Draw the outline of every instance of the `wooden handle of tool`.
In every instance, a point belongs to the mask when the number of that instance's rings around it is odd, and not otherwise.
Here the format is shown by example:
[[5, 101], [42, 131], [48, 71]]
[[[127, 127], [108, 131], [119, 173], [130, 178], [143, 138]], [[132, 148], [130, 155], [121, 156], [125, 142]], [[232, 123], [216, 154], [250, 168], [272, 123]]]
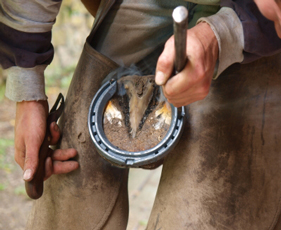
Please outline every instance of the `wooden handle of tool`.
[[41, 197], [43, 193], [43, 186], [45, 174], [45, 163], [48, 156], [49, 146], [49, 141], [50, 137], [49, 132], [46, 132], [46, 135], [40, 149], [39, 154], [39, 161], [37, 170], [32, 180], [27, 182], [26, 180], [25, 184], [26, 192], [29, 197], [33, 199], [37, 199]]
[[[62, 94], [59, 94], [57, 99], [48, 116], [46, 124], [46, 133], [42, 144], [39, 151], [39, 160], [37, 169], [32, 180], [25, 183], [26, 192], [30, 198], [35, 199], [37, 199], [41, 197], [43, 193], [44, 188], [43, 186], [45, 174], [45, 166], [46, 160], [49, 155], [49, 148], [51, 137], [50, 129], [50, 125], [52, 122], [56, 122], [61, 115], [63, 111], [64, 107], [64, 98]], [[59, 105], [60, 102], [60, 107]]]

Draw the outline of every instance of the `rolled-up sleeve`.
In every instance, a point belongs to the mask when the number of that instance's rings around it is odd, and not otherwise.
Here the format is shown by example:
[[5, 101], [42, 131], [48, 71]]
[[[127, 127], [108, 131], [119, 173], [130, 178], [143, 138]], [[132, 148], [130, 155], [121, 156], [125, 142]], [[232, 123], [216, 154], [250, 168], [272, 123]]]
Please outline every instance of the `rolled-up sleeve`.
[[219, 54], [217, 70], [213, 78], [216, 79], [226, 68], [234, 63], [239, 62], [239, 63], [243, 61], [243, 51], [244, 45], [243, 30], [242, 25], [239, 19], [236, 14], [232, 9], [223, 6], [217, 14], [207, 17], [200, 18], [197, 23], [204, 22], [208, 23], [212, 29], [217, 39], [219, 47]]
[[3, 69], [3, 74], [7, 77], [6, 90], [6, 96], [10, 99], [14, 101], [46, 100], [44, 75], [44, 71], [47, 65], [50, 64], [53, 58], [54, 50], [51, 41], [51, 30], [61, 5], [61, 1], [57, 0], [22, 0], [18, 1], [8, 0], [0, 0], [0, 64]]
[[265, 18], [259, 11], [253, 0], [239, 0], [235, 1], [227, 0], [221, 0], [221, 8], [219, 12], [209, 17], [200, 18], [197, 23], [204, 22], [209, 24], [216, 36], [219, 46], [219, 51], [218, 68], [214, 78], [215, 80], [226, 68], [235, 63], [248, 63], [265, 56], [271, 56], [281, 51], [281, 39], [278, 38], [274, 27], [274, 23]]
[[281, 51], [281, 39], [277, 35], [273, 22], [264, 17], [261, 13], [253, 0], [238, 0], [234, 1], [228, 0], [221, 0], [221, 7], [227, 7], [233, 9], [241, 22], [243, 30], [244, 38], [244, 48], [243, 52], [244, 56], [243, 63], [247, 63], [255, 60], [262, 57], [269, 56], [273, 55]]

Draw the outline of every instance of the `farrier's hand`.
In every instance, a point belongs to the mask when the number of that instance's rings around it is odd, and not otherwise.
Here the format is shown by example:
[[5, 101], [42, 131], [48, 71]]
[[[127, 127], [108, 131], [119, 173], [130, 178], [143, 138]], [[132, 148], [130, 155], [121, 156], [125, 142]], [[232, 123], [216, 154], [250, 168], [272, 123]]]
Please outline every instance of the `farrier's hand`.
[[[46, 130], [46, 121], [48, 114], [48, 105], [47, 101], [25, 101], [17, 103], [16, 113], [15, 136], [15, 159], [16, 161], [24, 171], [23, 178], [24, 180], [28, 181], [32, 180], [34, 173], [38, 166], [38, 155], [40, 147], [44, 139]], [[50, 149], [49, 151], [52, 151], [51, 158], [47, 158], [46, 163], [45, 180], [53, 174], [67, 173], [78, 168], [78, 163], [75, 161], [65, 161], [75, 156], [77, 153], [75, 149], [57, 150], [54, 151]], [[60, 137], [60, 133], [58, 125], [53, 121], [50, 128], [52, 137], [51, 142], [52, 145], [56, 144]]]
[[186, 53], [188, 60], [187, 64], [181, 72], [170, 78], [173, 73], [175, 55], [174, 42], [174, 38], [173, 36], [166, 42], [164, 50], [160, 56], [157, 63], [155, 80], [158, 85], [162, 85], [163, 91], [165, 96], [169, 102], [178, 107], [190, 104], [196, 101], [204, 99], [208, 94], [218, 55], [218, 42], [210, 26], [206, 23], [200, 23], [188, 31]]

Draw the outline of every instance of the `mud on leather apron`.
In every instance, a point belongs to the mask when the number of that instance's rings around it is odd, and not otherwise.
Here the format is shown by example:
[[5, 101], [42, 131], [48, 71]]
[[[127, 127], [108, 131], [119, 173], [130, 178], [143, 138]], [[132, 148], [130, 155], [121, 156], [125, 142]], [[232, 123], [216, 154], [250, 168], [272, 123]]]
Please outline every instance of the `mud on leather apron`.
[[[147, 229], [169, 229], [222, 230], [226, 229], [239, 230], [280, 230], [276, 223], [280, 215], [281, 181], [281, 150], [281, 124], [280, 120], [281, 108], [281, 56], [265, 58], [248, 65], [234, 65], [224, 72], [212, 85], [208, 97], [187, 107], [188, 111], [188, 121], [183, 135], [179, 143], [165, 161], [158, 191]], [[125, 230], [128, 215], [127, 192], [127, 171], [113, 167], [98, 155], [88, 133], [87, 122], [88, 108], [93, 97], [104, 77], [118, 65], [99, 53], [86, 43], [75, 73], [67, 96], [65, 112], [61, 120], [63, 135], [60, 148], [75, 147], [78, 151], [79, 170], [68, 174], [52, 176], [46, 183], [43, 197], [35, 202], [26, 228], [39, 230], [48, 229], [106, 229]], [[102, 1], [103, 6], [110, 6], [114, 1]], [[95, 26], [90, 36], [94, 36]], [[95, 80], [89, 81], [91, 75]], [[104, 12], [101, 7], [98, 13]], [[100, 24], [98, 19], [95, 24]]]
[[209, 95], [204, 99], [188, 106], [188, 121], [182, 137], [175, 149], [164, 161], [160, 183], [147, 229], [164, 229], [235, 230], [281, 230], [280, 208], [281, 204], [281, 70], [281, 53], [272, 57], [264, 58], [246, 65], [236, 64], [227, 69], [217, 80], [213, 81]]
[[[69, 174], [55, 175], [46, 181], [43, 196], [34, 203], [27, 225], [27, 229], [41, 230], [46, 229], [66, 229], [70, 230], [85, 229], [104, 229], [106, 225], [108, 229], [125, 229], [127, 224], [128, 214], [127, 180], [128, 170], [120, 169], [112, 166], [98, 155], [89, 135], [87, 123], [87, 119], [89, 106], [93, 97], [99, 88], [102, 81], [109, 72], [118, 67], [116, 63], [97, 52], [86, 42], [66, 97], [64, 112], [60, 120], [60, 125], [62, 133], [62, 139], [60, 145], [60, 149], [71, 148], [75, 148], [78, 152], [79, 169]], [[114, 1], [102, 1], [94, 26], [88, 40], [92, 38], [96, 29]]]

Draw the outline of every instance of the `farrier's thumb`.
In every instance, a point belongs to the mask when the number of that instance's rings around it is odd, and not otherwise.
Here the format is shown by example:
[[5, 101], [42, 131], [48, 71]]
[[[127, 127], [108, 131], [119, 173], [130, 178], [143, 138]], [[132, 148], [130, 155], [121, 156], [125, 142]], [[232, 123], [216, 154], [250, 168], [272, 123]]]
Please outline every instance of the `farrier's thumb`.
[[27, 146], [26, 151], [25, 162], [24, 167], [23, 180], [27, 181], [31, 181], [33, 179], [34, 175], [37, 170], [38, 165], [39, 153], [40, 145], [36, 145], [32, 146]]

